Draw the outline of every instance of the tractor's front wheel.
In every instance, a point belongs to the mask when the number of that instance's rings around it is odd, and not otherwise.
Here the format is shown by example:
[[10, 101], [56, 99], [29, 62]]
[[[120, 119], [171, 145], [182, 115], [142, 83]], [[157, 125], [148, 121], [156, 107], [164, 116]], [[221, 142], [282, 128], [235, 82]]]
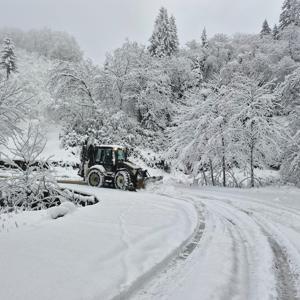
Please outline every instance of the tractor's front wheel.
[[87, 181], [89, 186], [98, 187], [99, 187], [103, 186], [104, 178], [103, 174], [97, 170], [91, 170], [88, 175]]
[[123, 171], [118, 171], [115, 176], [114, 180], [116, 189], [124, 190], [128, 190], [132, 188], [132, 182], [131, 184], [130, 174], [125, 170], [121, 170]]

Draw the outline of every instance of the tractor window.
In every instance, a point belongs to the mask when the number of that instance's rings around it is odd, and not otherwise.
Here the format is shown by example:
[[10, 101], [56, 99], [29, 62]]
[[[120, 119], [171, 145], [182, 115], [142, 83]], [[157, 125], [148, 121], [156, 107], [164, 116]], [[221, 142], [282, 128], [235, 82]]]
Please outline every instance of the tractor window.
[[103, 155], [104, 153], [103, 158], [103, 162], [104, 164], [108, 164], [108, 165], [112, 164], [112, 149], [104, 149], [103, 152], [104, 152]]
[[112, 149], [107, 148], [98, 148], [95, 155], [95, 159], [96, 163], [101, 164], [111, 165], [113, 163], [112, 160], [113, 159], [112, 154]]
[[97, 149], [95, 157], [95, 161], [98, 163], [101, 163], [102, 161], [103, 153], [103, 149]]
[[124, 150], [120, 149], [118, 149], [116, 153], [117, 153], [117, 160], [120, 161], [125, 161], [126, 159], [126, 154]]

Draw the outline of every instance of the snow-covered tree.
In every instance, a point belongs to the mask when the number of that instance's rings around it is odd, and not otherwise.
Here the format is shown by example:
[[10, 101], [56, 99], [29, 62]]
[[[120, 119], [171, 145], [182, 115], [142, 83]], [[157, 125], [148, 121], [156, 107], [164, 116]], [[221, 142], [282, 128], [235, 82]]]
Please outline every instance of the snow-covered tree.
[[285, 55], [288, 54], [294, 61], [299, 62], [300, 60], [300, 26], [290, 25], [280, 32], [280, 40], [285, 43], [285, 51], [286, 51]]
[[6, 78], [9, 79], [10, 74], [17, 71], [16, 58], [14, 50], [14, 45], [11, 39], [9, 38], [5, 38], [3, 42], [3, 49], [2, 49], [0, 54], [1, 56], [0, 61], [0, 65], [6, 72]]
[[289, 26], [290, 25], [300, 25], [300, 10], [299, 1], [297, 0], [285, 0], [282, 7], [282, 11], [280, 15], [280, 23], [279, 28], [282, 30]]
[[201, 40], [202, 46], [203, 48], [207, 48], [208, 46], [208, 41], [207, 34], [205, 26], [204, 28], [201, 35]]
[[25, 88], [19, 86], [15, 80], [5, 80], [0, 77], [0, 145], [6, 143], [6, 138], [14, 133], [19, 130], [18, 127], [18, 123], [25, 117], [28, 108], [28, 104], [32, 96], [27, 93]]
[[144, 47], [140, 46], [135, 42], [131, 42], [127, 40], [120, 48], [115, 49], [112, 53], [107, 55], [104, 66], [104, 73], [105, 77], [103, 78], [111, 86], [111, 100], [118, 109], [125, 109], [127, 105], [131, 105], [135, 103], [141, 90], [144, 86], [143, 82], [145, 73], [144, 71], [151, 68], [151, 57], [146, 52]]
[[150, 39], [150, 46], [147, 48], [152, 56], [159, 57], [171, 56], [178, 51], [178, 43], [177, 30], [174, 16], [169, 19], [167, 11], [163, 6], [160, 10], [158, 15], [155, 21], [154, 30]]
[[279, 30], [277, 24], [275, 24], [272, 30], [272, 35], [274, 40], [278, 40], [279, 38]]
[[274, 96], [270, 91], [269, 86], [261, 86], [260, 81], [244, 75], [237, 75], [232, 82], [226, 98], [232, 101], [233, 107], [235, 107], [234, 112], [230, 121], [230, 126], [234, 139], [236, 142], [231, 150], [231, 154], [235, 157], [240, 166], [246, 166], [250, 175], [250, 185], [252, 188], [255, 184], [255, 175], [254, 173], [255, 167], [263, 167], [274, 164], [275, 165], [279, 163], [282, 152], [282, 143], [284, 136], [283, 129], [273, 116], [274, 108]]
[[140, 122], [141, 126], [145, 128], [145, 129], [149, 129], [153, 131], [162, 130], [166, 130], [166, 125], [168, 121], [168, 111], [167, 102], [162, 99], [161, 95], [157, 92], [149, 88], [141, 93], [137, 103], [138, 119]]
[[268, 36], [270, 35], [272, 31], [266, 19], [265, 19], [262, 26], [262, 31], [261, 29], [260, 35], [261, 37]]
[[179, 44], [178, 36], [177, 31], [176, 20], [174, 16], [172, 15], [169, 20], [170, 32], [170, 41], [171, 53], [173, 54], [178, 52]]
[[186, 57], [177, 57], [175, 56], [170, 59], [166, 61], [162, 64], [162, 68], [164, 69], [167, 74], [169, 78], [169, 82], [172, 93], [170, 101], [174, 102], [179, 99], [182, 99], [187, 89], [193, 85], [194, 77], [192, 73], [192, 64], [190, 59]]
[[223, 96], [226, 89], [223, 85], [221, 77], [216, 77], [208, 86], [192, 91], [189, 96], [189, 106], [185, 109], [185, 113], [179, 117], [178, 124], [173, 130], [171, 134], [172, 139], [171, 144], [171, 148], [168, 155], [175, 158], [176, 166], [188, 173], [192, 172], [196, 175], [201, 171], [206, 179], [205, 182], [209, 180], [205, 175], [208, 171], [211, 184], [217, 184], [227, 185], [227, 174], [230, 164], [230, 153], [228, 152], [231, 142], [231, 137], [228, 130], [228, 125], [232, 115], [231, 102]]
[[281, 167], [281, 173], [285, 181], [290, 182], [297, 184], [300, 184], [300, 87], [300, 68], [297, 68], [293, 73], [286, 77], [285, 81], [280, 88], [280, 92], [283, 105], [286, 107], [286, 112], [288, 116], [289, 126], [289, 134], [291, 138], [288, 141], [286, 145], [283, 163]]
[[98, 98], [97, 97], [98, 94], [96, 89], [97, 87], [96, 83], [99, 73], [99, 69], [89, 61], [83, 61], [79, 63], [67, 62], [60, 62], [52, 69], [49, 87], [51, 92], [56, 101], [56, 105], [59, 115], [63, 120], [70, 119], [74, 121], [78, 118], [85, 118], [89, 112], [95, 110]]

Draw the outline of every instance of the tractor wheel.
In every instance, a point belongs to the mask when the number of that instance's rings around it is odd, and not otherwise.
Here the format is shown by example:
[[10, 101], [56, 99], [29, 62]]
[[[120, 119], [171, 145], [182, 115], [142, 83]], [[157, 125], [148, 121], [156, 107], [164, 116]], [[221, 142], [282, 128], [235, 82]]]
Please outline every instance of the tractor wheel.
[[91, 170], [88, 175], [87, 181], [89, 186], [98, 187], [104, 186], [103, 185], [104, 177], [102, 173], [97, 170]]
[[118, 171], [115, 176], [114, 181], [116, 189], [124, 190], [128, 190], [130, 189], [132, 185], [130, 175], [127, 170], [121, 170], [123, 171]]

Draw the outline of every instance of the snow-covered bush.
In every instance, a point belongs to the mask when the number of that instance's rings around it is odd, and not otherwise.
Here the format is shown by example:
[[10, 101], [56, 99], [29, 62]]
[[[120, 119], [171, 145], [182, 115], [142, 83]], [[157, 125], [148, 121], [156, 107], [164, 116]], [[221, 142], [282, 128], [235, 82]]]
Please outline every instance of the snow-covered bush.
[[43, 207], [57, 205], [59, 192], [60, 189], [57, 184], [55, 179], [49, 171], [47, 161], [42, 162], [39, 157], [44, 148], [46, 141], [43, 134], [40, 132], [39, 128], [30, 124], [26, 131], [18, 133], [14, 133], [11, 137], [12, 146], [6, 146], [6, 153], [1, 153], [6, 159], [7, 166], [7, 171], [14, 171], [13, 174], [6, 179], [0, 181], [1, 205], [4, 210], [11, 210], [19, 208], [24, 210], [33, 209], [39, 209]]

